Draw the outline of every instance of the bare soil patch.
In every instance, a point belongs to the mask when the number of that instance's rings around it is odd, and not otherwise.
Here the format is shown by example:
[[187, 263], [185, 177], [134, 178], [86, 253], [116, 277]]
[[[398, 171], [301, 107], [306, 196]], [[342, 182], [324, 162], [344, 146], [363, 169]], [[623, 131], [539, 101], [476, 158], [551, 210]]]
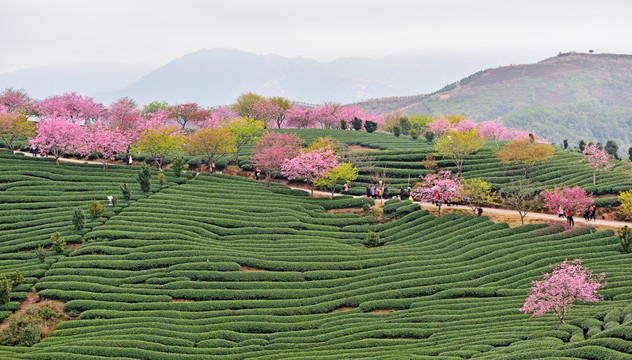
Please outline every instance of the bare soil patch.
[[82, 242], [77, 244], [69, 244], [64, 248], [66, 249], [70, 249], [74, 251], [78, 249], [80, 247], [86, 243], [85, 240], [82, 240]]
[[441, 94], [439, 97], [440, 100], [447, 100], [451, 98], [452, 97], [448, 94]]
[[349, 145], [348, 147], [348, 151], [351, 152], [357, 152], [374, 151], [378, 151], [382, 150], [378, 148], [373, 148], [360, 145]]
[[175, 303], [180, 303], [180, 302], [184, 303], [195, 302], [194, 300], [184, 299], [171, 299], [170, 302]]
[[333, 313], [349, 311], [357, 309], [357, 307], [343, 307], [336, 309], [330, 312]]
[[392, 309], [377, 309], [379, 310], [374, 310], [370, 311], [370, 313], [375, 314], [388, 314], [396, 311], [398, 310]]
[[254, 268], [250, 267], [240, 267], [240, 271], [245, 272], [264, 272], [268, 270]]
[[345, 208], [341, 209], [330, 209], [325, 211], [328, 213], [333, 213], [350, 214], [365, 215], [364, 211], [362, 209], [358, 208]]

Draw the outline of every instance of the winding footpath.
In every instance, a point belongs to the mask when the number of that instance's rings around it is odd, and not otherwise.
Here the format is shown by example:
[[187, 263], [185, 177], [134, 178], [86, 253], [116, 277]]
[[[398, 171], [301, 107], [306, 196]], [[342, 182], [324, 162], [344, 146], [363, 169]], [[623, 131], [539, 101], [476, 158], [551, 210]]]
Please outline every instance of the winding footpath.
[[[587, 221], [580, 217], [574, 219], [575, 224], [582, 224], [604, 226], [615, 228], [626, 226], [632, 227], [632, 222], [626, 222], [606, 220]], [[550, 222], [555, 221], [557, 222], [566, 220], [561, 218], [556, 215], [539, 213], [533, 212], [529, 212], [525, 217], [525, 223], [528, 223], [528, 219], [536, 219]], [[483, 207], [483, 214], [495, 214], [515, 217], [519, 217], [517, 210]], [[453, 205], [449, 206], [443, 205], [441, 209], [455, 209], [464, 210], [468, 213], [472, 213], [470, 206], [458, 205]], [[432, 203], [414, 201], [418, 203], [422, 209], [431, 209], [437, 207]], [[314, 195], [331, 197], [331, 193], [322, 191], [314, 190]], [[293, 189], [309, 192], [309, 190], [304, 188], [289, 186]], [[352, 196], [355, 198], [365, 197], [363, 196]], [[335, 196], [340, 196], [341, 194], [336, 193]]]

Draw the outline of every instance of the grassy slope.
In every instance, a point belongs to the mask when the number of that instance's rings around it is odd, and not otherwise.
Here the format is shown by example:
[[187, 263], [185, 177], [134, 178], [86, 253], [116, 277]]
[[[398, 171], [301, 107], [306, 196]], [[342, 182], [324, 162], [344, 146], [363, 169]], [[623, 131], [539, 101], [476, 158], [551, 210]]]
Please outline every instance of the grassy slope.
[[[595, 232], [585, 228], [569, 232], [533, 225], [510, 229], [505, 225], [463, 215], [450, 215], [439, 218], [392, 201], [388, 206], [402, 217], [397, 221], [377, 226], [374, 218], [325, 213], [325, 208], [359, 206], [363, 199], [312, 199], [282, 186], [219, 175], [201, 175], [181, 186], [172, 185], [149, 197], [134, 201], [108, 220], [86, 232], [87, 243], [71, 254], [54, 260], [36, 287], [42, 297], [64, 300], [68, 309], [81, 312], [81, 319], [62, 323], [51, 337], [28, 349], [0, 348], [1, 358], [127, 359], [356, 358], [422, 358], [435, 355], [445, 359], [482, 358], [629, 358], [632, 310], [630, 305], [630, 255], [620, 254], [613, 232]], [[603, 292], [608, 301], [575, 306], [562, 326], [551, 315], [535, 320], [518, 312], [531, 280], [538, 278], [550, 263], [581, 256], [593, 271], [608, 273], [608, 285]], [[386, 245], [371, 250], [361, 245], [368, 230], [379, 230]], [[64, 206], [66, 195], [44, 192], [32, 207], [38, 208], [50, 201]], [[12, 185], [22, 180], [4, 175], [5, 198], [11, 188], [22, 197], [29, 191]], [[123, 173], [99, 173], [103, 183], [118, 183]], [[14, 229], [17, 233], [30, 231], [32, 218]], [[79, 165], [67, 165], [67, 171], [86, 169]], [[60, 170], [47, 161], [46, 166], [50, 173]], [[370, 313], [375, 310], [400, 310], [384, 314]], [[3, 166], [17, 160], [0, 158]], [[266, 271], [240, 271], [242, 266]], [[0, 212], [6, 222], [9, 209]], [[331, 312], [348, 306], [349, 311]]]
[[580, 139], [604, 143], [609, 139], [614, 139], [621, 148], [620, 154], [625, 154], [632, 143], [632, 128], [629, 120], [632, 115], [632, 57], [623, 55], [597, 54], [571, 54], [545, 60], [535, 64], [506, 66], [477, 73], [427, 97], [410, 97], [407, 103], [404, 98], [377, 100], [362, 105], [375, 111], [393, 111], [400, 110], [406, 113], [429, 113], [433, 115], [462, 114], [481, 121], [502, 117], [508, 125], [535, 132], [546, 139], [559, 144], [564, 138], [575, 144]]

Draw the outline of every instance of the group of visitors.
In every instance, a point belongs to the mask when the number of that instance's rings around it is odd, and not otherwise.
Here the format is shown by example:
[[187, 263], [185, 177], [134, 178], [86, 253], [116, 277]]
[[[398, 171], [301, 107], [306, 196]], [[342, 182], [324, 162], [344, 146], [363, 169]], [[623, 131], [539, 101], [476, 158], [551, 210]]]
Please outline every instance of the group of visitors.
[[38, 147], [34, 145], [31, 148], [31, 152], [34, 158], [38, 156], [38, 154], [42, 157], [46, 157], [47, 155], [47, 153], [45, 152], [41, 152], [40, 154]]
[[411, 200], [412, 202], [412, 191], [411, 187], [407, 187], [406, 190], [404, 187], [400, 187], [400, 190], [399, 195], [401, 200]]
[[388, 185], [385, 184], [383, 185], [382, 181], [379, 181], [378, 185], [371, 184], [367, 184], [366, 191], [366, 197], [377, 199], [389, 199]]
[[584, 209], [584, 218], [586, 221], [590, 221], [591, 220], [596, 221], [596, 209], [594, 204]]
[[[561, 206], [558, 211], [558, 217], [562, 217], [566, 218], [568, 227], [574, 227], [574, 215], [572, 210], [565, 211]], [[596, 209], [595, 205], [591, 205], [591, 206], [584, 208], [584, 220], [589, 221], [591, 220], [596, 221]]]

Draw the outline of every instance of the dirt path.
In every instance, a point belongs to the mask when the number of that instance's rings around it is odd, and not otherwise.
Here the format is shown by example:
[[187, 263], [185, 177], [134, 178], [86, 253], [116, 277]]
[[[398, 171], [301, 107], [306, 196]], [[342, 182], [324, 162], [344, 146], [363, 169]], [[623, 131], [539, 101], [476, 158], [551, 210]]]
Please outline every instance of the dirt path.
[[[66, 158], [60, 157], [59, 160], [61, 162], [73, 163], [82, 164], [90, 164], [103, 165], [103, 163], [94, 161], [80, 160], [82, 159]], [[24, 156], [30, 157], [34, 157], [33, 153], [28, 152], [16, 151], [16, 153], [24, 154]], [[116, 164], [110, 162], [109, 161], [109, 165]], [[50, 156], [45, 156], [45, 158], [49, 157]], [[36, 156], [39, 157], [41, 156]]]
[[[27, 293], [27, 297], [25, 301], [20, 304], [19, 309], [15, 312], [13, 313], [14, 317], [15, 315], [19, 315], [25, 312], [33, 305], [38, 301], [39, 297], [39, 296], [36, 291], [29, 291], [31, 292]], [[0, 332], [4, 331], [9, 325], [9, 320], [8, 322], [8, 318], [1, 324], [0, 325]]]
[[[594, 226], [606, 228], [617, 229], [626, 225], [632, 228], [632, 222], [626, 222], [606, 220], [586, 221], [581, 217], [575, 217], [575, 224]], [[560, 218], [556, 215], [530, 212], [525, 217], [525, 224], [536, 222], [565, 222], [565, 219]], [[483, 210], [483, 215], [498, 215], [515, 220], [520, 221], [520, 216], [516, 210], [484, 207]], [[459, 205], [448, 206], [444, 205], [441, 208], [442, 213], [452, 211], [456, 209], [463, 210], [471, 215], [472, 211], [469, 206]], [[414, 202], [420, 204], [421, 208], [430, 210], [431, 212], [438, 207], [430, 203]], [[314, 195], [326, 196], [330, 197], [332, 193], [314, 190]], [[303, 188], [290, 186], [293, 189], [310, 191]], [[354, 196], [356, 199], [364, 196]], [[335, 196], [340, 196], [341, 194], [336, 193]]]

